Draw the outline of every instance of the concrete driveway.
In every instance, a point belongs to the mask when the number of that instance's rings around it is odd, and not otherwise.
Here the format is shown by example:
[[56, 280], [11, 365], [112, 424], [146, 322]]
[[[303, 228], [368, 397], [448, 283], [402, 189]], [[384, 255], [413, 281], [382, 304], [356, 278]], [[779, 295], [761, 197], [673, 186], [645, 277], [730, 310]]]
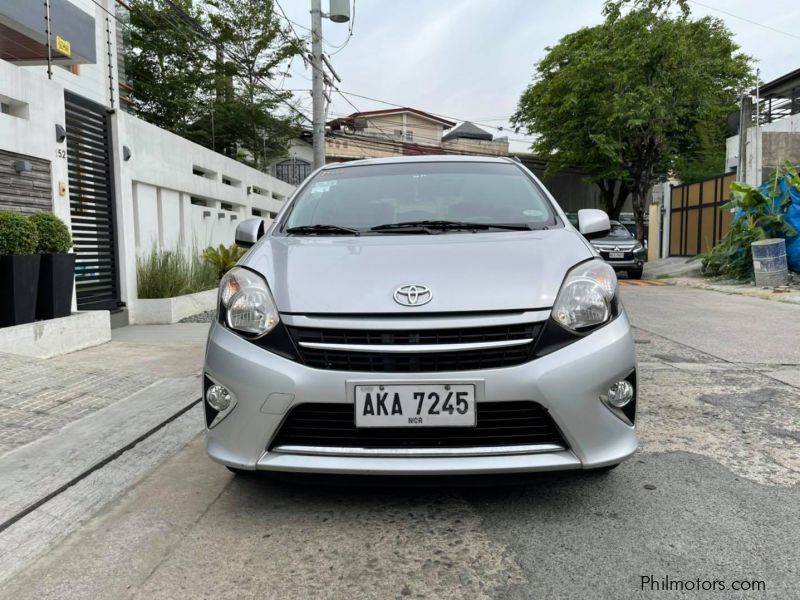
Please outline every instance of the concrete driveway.
[[[634, 323], [641, 372], [640, 453], [608, 475], [574, 473], [536, 477], [500, 486], [457, 488], [445, 483], [435, 488], [361, 488], [295, 484], [265, 479], [235, 478], [205, 457], [201, 436], [193, 440], [62, 542], [2, 585], [2, 598], [751, 598], [800, 598], [800, 380], [800, 307], [697, 290], [666, 287], [623, 287], [623, 299]], [[188, 412], [180, 427], [199, 427]], [[752, 590], [732, 592], [733, 584]]]

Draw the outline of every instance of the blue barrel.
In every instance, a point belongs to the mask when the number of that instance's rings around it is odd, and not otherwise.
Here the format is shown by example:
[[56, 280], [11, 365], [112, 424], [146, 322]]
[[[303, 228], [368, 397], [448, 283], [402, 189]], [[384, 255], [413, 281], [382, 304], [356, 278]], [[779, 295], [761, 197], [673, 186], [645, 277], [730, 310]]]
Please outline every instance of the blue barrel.
[[786, 251], [785, 240], [777, 238], [754, 241], [751, 246], [756, 285], [762, 287], [775, 287], [788, 284], [789, 280]]

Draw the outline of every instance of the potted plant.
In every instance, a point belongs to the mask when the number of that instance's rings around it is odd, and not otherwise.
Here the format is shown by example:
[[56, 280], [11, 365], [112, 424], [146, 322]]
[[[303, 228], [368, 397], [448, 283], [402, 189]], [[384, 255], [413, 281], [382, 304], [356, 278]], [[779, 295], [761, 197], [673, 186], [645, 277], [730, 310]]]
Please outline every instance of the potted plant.
[[30, 217], [38, 232], [38, 243], [37, 250], [41, 256], [36, 314], [36, 319], [51, 319], [70, 315], [74, 283], [74, 276], [76, 255], [69, 252], [72, 246], [72, 240], [69, 230], [62, 220], [51, 213], [36, 213]]
[[38, 233], [35, 225], [29, 218], [18, 213], [0, 211], [0, 327], [29, 323], [35, 320], [40, 257], [36, 252], [38, 242]]

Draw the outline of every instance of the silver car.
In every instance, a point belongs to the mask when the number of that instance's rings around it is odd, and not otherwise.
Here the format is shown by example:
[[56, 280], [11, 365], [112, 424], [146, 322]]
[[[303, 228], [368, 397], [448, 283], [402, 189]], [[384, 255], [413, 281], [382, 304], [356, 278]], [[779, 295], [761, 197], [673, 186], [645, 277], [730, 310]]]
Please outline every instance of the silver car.
[[421, 475], [511, 473], [571, 469], [609, 469], [630, 456], [638, 446], [635, 423], [638, 390], [634, 346], [628, 319], [619, 298], [616, 274], [584, 237], [609, 231], [609, 219], [601, 210], [580, 211], [578, 233], [540, 182], [518, 162], [504, 158], [429, 156], [365, 160], [327, 165], [304, 181], [266, 233], [261, 219], [246, 220], [237, 229], [237, 243], [252, 248], [220, 282], [218, 318], [210, 330], [203, 373], [208, 454], [235, 472], [259, 470], [338, 474]]
[[646, 249], [630, 232], [626, 227], [617, 221], [610, 221], [610, 230], [603, 236], [591, 236], [590, 241], [604, 259], [618, 272], [625, 271], [630, 279], [641, 279], [644, 263], [646, 256]]

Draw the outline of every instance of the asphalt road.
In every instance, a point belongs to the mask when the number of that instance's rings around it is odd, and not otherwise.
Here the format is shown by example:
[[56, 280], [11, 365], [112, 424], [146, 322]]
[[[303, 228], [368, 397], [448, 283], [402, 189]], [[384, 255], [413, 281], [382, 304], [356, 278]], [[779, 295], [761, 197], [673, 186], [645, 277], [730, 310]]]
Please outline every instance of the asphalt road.
[[[201, 437], [195, 438], [65, 540], [2, 586], [2, 598], [522, 598], [800, 598], [800, 380], [800, 306], [675, 287], [624, 287], [622, 296], [636, 328], [642, 388], [639, 421], [642, 448], [635, 457], [607, 475], [574, 473], [536, 477], [507, 485], [459, 488], [446, 484], [431, 488], [362, 488], [295, 484], [260, 478], [235, 478], [205, 457]], [[662, 584], [664, 578], [715, 587], [717, 592], [641, 590], [643, 576]], [[765, 591], [732, 592], [730, 586], [741, 580], [763, 582]], [[197, 427], [187, 413], [184, 427]]]

